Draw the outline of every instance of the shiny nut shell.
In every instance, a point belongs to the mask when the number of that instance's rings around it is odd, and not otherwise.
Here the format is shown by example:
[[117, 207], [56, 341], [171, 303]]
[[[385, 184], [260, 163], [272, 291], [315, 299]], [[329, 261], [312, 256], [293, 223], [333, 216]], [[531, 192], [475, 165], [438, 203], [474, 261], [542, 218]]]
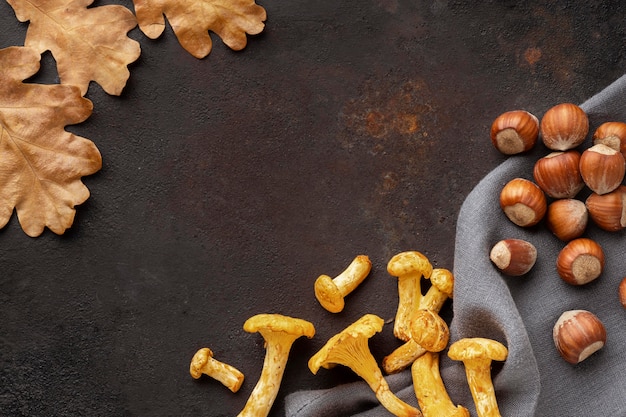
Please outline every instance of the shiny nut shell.
[[584, 188], [585, 184], [580, 173], [579, 165], [580, 161], [580, 152], [573, 150], [563, 152], [559, 151], [550, 153], [536, 161], [533, 171], [533, 176], [536, 183], [548, 196], [559, 199], [562, 198], [573, 198]]
[[515, 276], [520, 276], [529, 272], [536, 263], [537, 255], [536, 247], [530, 242], [520, 239], [509, 238], [499, 241], [493, 246], [490, 252], [490, 259], [498, 269], [506, 275]]
[[598, 127], [594, 133], [592, 139], [594, 144], [604, 144], [622, 153], [622, 154], [626, 159], [626, 123], [620, 122], [605, 122]]
[[604, 230], [613, 232], [618, 231], [626, 227], [626, 186], [622, 185], [612, 192], [601, 195], [594, 193], [590, 194], [585, 203], [592, 221], [599, 227]]
[[529, 227], [535, 225], [542, 220], [547, 209], [547, 201], [544, 193], [534, 182], [521, 178], [515, 178], [507, 183], [500, 192], [500, 205], [506, 216], [515, 224], [522, 227]]
[[575, 148], [584, 141], [589, 130], [589, 122], [587, 114], [577, 105], [570, 103], [561, 103], [547, 110], [542, 119], [540, 125], [540, 130], [543, 142], [547, 148], [552, 150], [563, 151]]
[[598, 317], [589, 311], [583, 310], [571, 310], [563, 313], [558, 319], [553, 328], [553, 338], [555, 346], [561, 357], [571, 364], [576, 364], [581, 362], [600, 349], [605, 345], [607, 339], [607, 335], [605, 327]]
[[560, 252], [557, 258], [557, 271], [559, 276], [566, 282], [572, 285], [584, 285], [598, 278], [603, 271], [605, 259], [603, 250], [599, 244], [593, 240], [586, 238], [578, 238], [569, 242]]
[[589, 216], [586, 204], [579, 200], [575, 199], [560, 199], [549, 204], [546, 215], [546, 226], [556, 237], [565, 242], [581, 237], [586, 229]]
[[616, 189], [623, 181], [626, 170], [626, 161], [621, 153], [603, 144], [598, 144], [587, 149], [581, 154], [579, 166], [581, 175], [585, 184], [594, 192], [598, 194], [606, 194]]
[[524, 110], [514, 110], [502, 114], [496, 118], [492, 124], [490, 134], [493, 145], [502, 153], [506, 155], [513, 155], [528, 151], [533, 148], [537, 141], [539, 129], [539, 122], [536, 116]]

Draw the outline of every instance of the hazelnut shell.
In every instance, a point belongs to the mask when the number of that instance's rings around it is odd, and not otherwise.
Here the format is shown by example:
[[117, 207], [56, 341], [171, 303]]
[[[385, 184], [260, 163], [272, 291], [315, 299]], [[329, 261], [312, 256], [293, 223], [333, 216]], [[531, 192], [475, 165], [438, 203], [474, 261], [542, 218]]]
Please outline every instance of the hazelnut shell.
[[534, 147], [538, 138], [539, 126], [539, 122], [536, 116], [524, 110], [514, 110], [502, 114], [496, 118], [492, 124], [490, 132], [491, 140], [494, 146], [502, 153], [506, 155], [513, 155], [528, 151]]
[[579, 166], [581, 154], [575, 150], [559, 151], [553, 152], [537, 160], [534, 166], [533, 175], [536, 184], [549, 196], [556, 199], [567, 198], [573, 198], [584, 188], [585, 184], [581, 175]]
[[560, 252], [557, 258], [557, 271], [562, 280], [572, 285], [584, 285], [598, 278], [601, 274], [604, 268], [605, 257], [601, 246], [593, 240], [588, 238], [578, 238], [569, 242]]
[[515, 178], [507, 183], [500, 192], [500, 205], [506, 216], [514, 223], [519, 226], [524, 227], [534, 226], [542, 220], [547, 210], [547, 201], [544, 193], [536, 184], [529, 180], [521, 178]]
[[572, 364], [576, 364], [581, 362], [600, 349], [605, 345], [607, 338], [606, 330], [603, 324], [597, 316], [590, 312], [585, 310], [571, 310], [563, 313], [556, 322], [553, 328], [553, 337], [555, 346], [563, 359]]
[[612, 232], [621, 230], [626, 227], [626, 186], [622, 185], [612, 192], [600, 195], [594, 192], [588, 196], [585, 202], [589, 215], [594, 223], [603, 230]]
[[626, 162], [622, 154], [614, 149], [602, 144], [597, 144], [585, 150], [581, 155], [579, 165], [581, 175], [585, 184], [594, 192], [598, 194], [605, 194], [614, 190], [619, 187], [623, 180], [626, 172]]
[[542, 119], [540, 125], [540, 130], [543, 142], [547, 148], [559, 151], [563, 151], [575, 148], [584, 141], [589, 130], [589, 122], [587, 114], [577, 105], [570, 103], [561, 103], [547, 110]]

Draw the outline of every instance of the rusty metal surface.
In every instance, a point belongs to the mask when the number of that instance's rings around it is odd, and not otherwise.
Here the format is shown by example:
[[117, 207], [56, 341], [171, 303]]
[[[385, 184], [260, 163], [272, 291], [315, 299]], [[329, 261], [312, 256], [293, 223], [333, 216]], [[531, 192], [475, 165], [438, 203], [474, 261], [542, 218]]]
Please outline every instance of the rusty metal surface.
[[[202, 61], [189, 56], [178, 44], [169, 26], [161, 39], [150, 42], [136, 30], [131, 35], [142, 43], [142, 57], [132, 66], [129, 84], [121, 97], [109, 97], [95, 84], [87, 95], [95, 104], [92, 118], [70, 129], [94, 141], [103, 154], [103, 171], [85, 180], [93, 196], [79, 209], [74, 226], [63, 237], [47, 232], [35, 240], [24, 235], [15, 217], [0, 233], [0, 414], [15, 416], [235, 416], [242, 408], [260, 373], [264, 352], [261, 336], [244, 333], [242, 323], [256, 313], [275, 312], [312, 320], [318, 332], [314, 340], [296, 342], [272, 416], [281, 416], [285, 394], [299, 389], [328, 387], [357, 378], [345, 368], [313, 376], [305, 364], [330, 336], [367, 312], [389, 319], [395, 315], [396, 281], [386, 273], [385, 264], [395, 252], [412, 249], [422, 251], [436, 266], [452, 268], [457, 212], [473, 185], [505, 158], [492, 149], [488, 136], [489, 123], [501, 112], [522, 107], [539, 115], [557, 102], [582, 102], [624, 73], [626, 13], [619, 1], [596, 1], [574, 6], [568, 2], [462, 1], [347, 0], [259, 1], [268, 11], [267, 29], [240, 52], [229, 51], [216, 37], [212, 54]], [[322, 310], [313, 296], [312, 282], [320, 273], [338, 274], [359, 252], [369, 255], [375, 265], [366, 282], [351, 295], [343, 312], [335, 316]], [[202, 346], [211, 346], [217, 357], [243, 370], [247, 378], [240, 392], [234, 395], [212, 379], [192, 380], [187, 370], [194, 351]], [[17, 22], [9, 5], [0, 3], [0, 47], [22, 44], [26, 26]], [[380, 358], [397, 345], [388, 327], [372, 340], [372, 351]], [[47, 55], [37, 82], [55, 82], [54, 61]]]

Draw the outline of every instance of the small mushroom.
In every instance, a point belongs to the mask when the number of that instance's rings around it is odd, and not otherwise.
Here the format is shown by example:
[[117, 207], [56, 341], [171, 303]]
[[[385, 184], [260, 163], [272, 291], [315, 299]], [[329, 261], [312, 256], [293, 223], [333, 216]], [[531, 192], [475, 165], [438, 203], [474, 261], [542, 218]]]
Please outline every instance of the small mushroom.
[[494, 340], [483, 338], [465, 338], [454, 343], [449, 347], [448, 356], [453, 360], [462, 361], [465, 367], [466, 375], [471, 393], [475, 404], [478, 417], [500, 417], [500, 414], [491, 375], [491, 363], [493, 360], [500, 361], [505, 361], [508, 355], [508, 351], [506, 347], [500, 343]]
[[383, 359], [382, 366], [386, 373], [391, 374], [399, 372], [407, 368], [419, 357], [428, 351], [437, 352], [443, 350], [447, 346], [449, 339], [449, 329], [446, 323], [437, 313], [430, 310], [418, 310], [414, 316], [411, 326], [411, 338]]
[[440, 354], [436, 352], [426, 352], [416, 359], [411, 367], [411, 371], [414, 389], [419, 405], [424, 417], [470, 417], [469, 410], [462, 406], [456, 406], [451, 400], [441, 377], [439, 367], [439, 358]]
[[401, 340], [406, 341], [410, 340], [410, 323], [415, 311], [419, 308], [420, 301], [422, 297], [421, 288], [421, 277], [430, 278], [433, 268], [426, 256], [416, 251], [406, 251], [396, 255], [388, 262], [387, 269], [389, 274], [398, 278], [398, 289], [399, 299], [397, 311], [394, 324], [394, 336]]
[[426, 309], [439, 312], [448, 298], [452, 298], [454, 285], [454, 277], [452, 272], [444, 268], [437, 268], [432, 270], [430, 278], [431, 286], [422, 298], [420, 302], [420, 309]]
[[195, 379], [199, 379], [203, 373], [215, 379], [234, 392], [237, 392], [241, 386], [244, 380], [244, 374], [232, 366], [221, 362], [213, 358], [213, 352], [208, 348], [200, 348], [194, 355], [190, 364], [190, 374]]
[[295, 340], [303, 336], [310, 338], [314, 337], [315, 331], [313, 324], [307, 321], [278, 314], [259, 314], [250, 318], [245, 322], [243, 327], [245, 331], [250, 333], [259, 332], [265, 341], [266, 352], [261, 375], [244, 408], [237, 417], [267, 417], [278, 393], [291, 348]]
[[344, 308], [345, 303], [344, 298], [359, 286], [369, 273], [371, 269], [371, 260], [365, 255], [358, 255], [344, 271], [334, 279], [327, 275], [320, 275], [315, 282], [314, 287], [316, 298], [325, 309], [330, 312], [335, 313], [341, 312]]
[[367, 382], [382, 406], [394, 415], [401, 417], [422, 417], [421, 411], [399, 399], [391, 390], [368, 346], [369, 338], [383, 329], [384, 319], [372, 314], [366, 314], [341, 332], [332, 337], [308, 362], [308, 366], [313, 374], [317, 374], [320, 367], [329, 369], [336, 365], [342, 365], [348, 367]]

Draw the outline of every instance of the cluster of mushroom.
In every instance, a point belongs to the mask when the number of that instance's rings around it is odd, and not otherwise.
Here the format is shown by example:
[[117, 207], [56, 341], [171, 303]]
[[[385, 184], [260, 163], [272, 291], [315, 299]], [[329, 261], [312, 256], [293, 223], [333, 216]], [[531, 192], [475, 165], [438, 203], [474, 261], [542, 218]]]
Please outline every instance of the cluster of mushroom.
[[[453, 274], [446, 269], [433, 267], [424, 255], [414, 250], [397, 254], [388, 263], [388, 273], [398, 278], [399, 302], [394, 323], [394, 335], [405, 343], [382, 360], [382, 370], [369, 348], [369, 339], [384, 328], [384, 320], [373, 314], [366, 314], [330, 339], [308, 362], [309, 370], [315, 375], [322, 368], [329, 369], [337, 365], [347, 366], [368, 384], [381, 404], [393, 415], [403, 417], [469, 417], [468, 408], [454, 404], [447, 393], [439, 371], [439, 355], [448, 345], [450, 336], [448, 326], [438, 313], [448, 299], [452, 297], [454, 282]], [[257, 314], [244, 323], [244, 331], [260, 333], [265, 341], [266, 353], [260, 377], [239, 417], [267, 417], [277, 396], [292, 345], [301, 336], [312, 338], [315, 334], [314, 325], [306, 320], [275, 314]], [[508, 354], [507, 347], [494, 340], [479, 337], [460, 339], [449, 346], [448, 357], [463, 362], [469, 386], [479, 417], [500, 417], [491, 375], [491, 360], [504, 361]], [[342, 311], [345, 304], [344, 298], [360, 285], [372, 269], [368, 256], [358, 255], [341, 274], [334, 278], [322, 274], [315, 282], [315, 296], [327, 311], [335, 313]], [[214, 359], [210, 348], [201, 348], [193, 356], [190, 366], [190, 375], [196, 379], [205, 374], [219, 381], [233, 392], [237, 392], [243, 383], [244, 375], [234, 367]], [[410, 367], [419, 408], [409, 405], [392, 392], [383, 374], [395, 373]], [[422, 278], [432, 281], [425, 295], [421, 290]]]
[[[366, 381], [383, 407], [396, 416], [457, 417], [469, 416], [468, 408], [453, 403], [448, 394], [439, 372], [439, 354], [448, 346], [450, 334], [447, 324], [439, 315], [440, 309], [453, 294], [454, 278], [450, 271], [442, 268], [434, 268], [424, 255], [416, 251], [408, 251], [397, 254], [388, 262], [387, 269], [389, 274], [398, 278], [398, 306], [393, 326], [394, 335], [405, 343], [382, 359], [382, 370], [369, 349], [368, 340], [383, 329], [384, 319], [372, 314], [367, 314], [330, 339], [309, 361], [309, 368], [315, 375], [321, 367], [329, 369], [336, 365], [347, 366]], [[497, 341], [484, 338], [464, 338], [449, 345], [448, 356], [453, 360], [462, 361], [478, 415], [482, 417], [496, 417], [500, 415], [491, 376], [491, 360], [504, 361], [508, 354], [507, 348]], [[320, 277], [316, 283], [316, 295], [321, 305], [331, 312], [342, 311], [335, 307], [370, 273], [362, 254], [341, 274], [333, 280], [326, 276]], [[399, 372], [410, 367], [414, 391], [418, 401], [419, 409], [404, 402], [391, 391], [383, 375]], [[432, 283], [424, 295], [420, 289], [423, 277]]]
[[[533, 168], [533, 181], [523, 178], [513, 178], [501, 190], [499, 203], [507, 218], [520, 227], [533, 227], [543, 220], [549, 230], [564, 244], [556, 260], [556, 270], [561, 279], [571, 285], [584, 285], [600, 277], [604, 269], [605, 253], [597, 242], [584, 236], [590, 220], [603, 231], [616, 232], [626, 228], [626, 188], [623, 184], [626, 171], [626, 123], [613, 121], [602, 123], [593, 134], [591, 147], [579, 150], [589, 133], [589, 119], [583, 109], [572, 103], [563, 103], [550, 108], [541, 120], [527, 111], [519, 110], [504, 113], [496, 118], [491, 127], [491, 139], [495, 147], [504, 154], [511, 155], [528, 151], [534, 147], [540, 135], [544, 144], [551, 152], [537, 160]], [[605, 345], [606, 331], [602, 323], [593, 313], [582, 310], [572, 310], [564, 313], [556, 322], [553, 332], [554, 342], [561, 356], [569, 362], [578, 363]], [[505, 239], [493, 245], [490, 256], [495, 266], [507, 275], [520, 276], [530, 271], [536, 262], [537, 250], [532, 243], [518, 239]], [[619, 301], [626, 307], [626, 278], [618, 286]], [[574, 336], [568, 334], [569, 341], [565, 343], [566, 333], [573, 329], [579, 329]]]

